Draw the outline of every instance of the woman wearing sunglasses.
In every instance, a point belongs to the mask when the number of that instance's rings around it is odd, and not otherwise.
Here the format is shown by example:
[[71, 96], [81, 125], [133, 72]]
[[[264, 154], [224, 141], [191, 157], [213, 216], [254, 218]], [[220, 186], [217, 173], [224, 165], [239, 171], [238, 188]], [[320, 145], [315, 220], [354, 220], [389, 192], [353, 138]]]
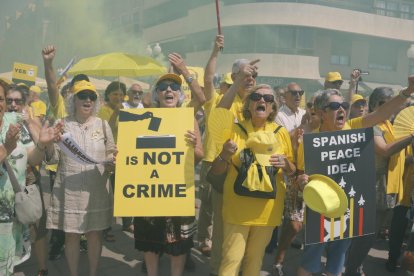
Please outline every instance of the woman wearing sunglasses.
[[[391, 272], [396, 271], [397, 261], [400, 256], [403, 240], [408, 221], [406, 214], [410, 207], [411, 193], [412, 182], [404, 183], [403, 179], [405, 159], [405, 153], [404, 149], [412, 143], [414, 133], [400, 139], [394, 138], [394, 130], [393, 126], [388, 118], [374, 126], [374, 133], [376, 176], [377, 206], [376, 219], [376, 234], [378, 235], [387, 217], [392, 213], [392, 217], [389, 241], [389, 254], [386, 269]], [[362, 264], [375, 240], [375, 236], [362, 237], [353, 242], [350, 249], [350, 254], [347, 261], [347, 272], [351, 273], [361, 269]], [[394, 91], [390, 88], [384, 87], [375, 88], [369, 98], [369, 112], [374, 112], [394, 97]]]
[[[226, 175], [223, 187], [223, 249], [219, 275], [237, 276], [241, 269], [244, 275], [259, 275], [266, 246], [269, 242], [274, 228], [281, 223], [285, 190], [284, 174], [289, 175], [294, 174], [293, 154], [289, 134], [286, 129], [278, 125], [274, 121], [278, 109], [273, 90], [270, 86], [263, 84], [254, 87], [246, 96], [242, 112], [244, 119], [234, 126], [229, 140], [225, 142], [220, 153], [213, 162], [210, 173], [214, 175]], [[251, 73], [243, 68], [237, 75], [231, 90], [244, 85], [244, 79]], [[259, 152], [264, 153], [257, 148], [264, 148], [267, 153], [259, 158]], [[214, 116], [214, 109], [210, 116]]]
[[[193, 235], [196, 230], [195, 217], [136, 217], [134, 220], [134, 226], [135, 248], [144, 252], [144, 257], [148, 276], [155, 276], [159, 275], [158, 269], [160, 254], [165, 253], [170, 256], [171, 264], [171, 276], [178, 276], [182, 275], [186, 261], [186, 256], [190, 251], [193, 246]], [[153, 107], [166, 108], [175, 108], [179, 107], [183, 104], [185, 97], [184, 93], [181, 89], [182, 80], [178, 74], [168, 73], [160, 77], [156, 83], [152, 92]], [[197, 164], [203, 158], [203, 150], [199, 128], [196, 120], [194, 120], [194, 130], [189, 130], [186, 135], [186, 140], [190, 146], [194, 147], [194, 164]]]
[[[379, 107], [374, 111], [362, 117], [355, 118], [348, 121], [346, 119], [347, 111], [349, 108], [349, 103], [345, 102], [342, 95], [338, 90], [332, 89], [322, 91], [320, 95], [315, 98], [314, 105], [315, 110], [321, 119], [321, 125], [315, 132], [337, 131], [360, 128], [372, 127], [379, 123], [387, 120], [391, 115], [400, 110], [400, 107], [414, 91], [414, 75], [408, 78], [409, 85], [407, 89], [401, 91], [399, 96], [394, 97]], [[326, 243], [306, 246], [303, 254], [301, 258], [301, 265], [298, 271], [298, 276], [307, 276], [321, 271], [321, 256], [325, 248], [327, 252], [327, 261], [325, 269], [327, 275], [341, 275], [345, 260], [345, 254], [351, 243], [351, 239], [345, 239]], [[304, 185], [308, 182], [308, 175], [304, 174], [303, 148], [301, 144], [298, 151], [298, 158], [297, 162], [298, 172], [297, 183], [299, 183], [302, 189]]]
[[[18, 88], [13, 85], [13, 91], [9, 91], [9, 85], [0, 79], [0, 162], [2, 165], [0, 168], [0, 206], [0, 275], [5, 276], [13, 275], [14, 266], [26, 261], [30, 256], [30, 241], [29, 226], [21, 224], [16, 218], [15, 207], [15, 195], [9, 173], [3, 168], [3, 162], [7, 160], [14, 173], [18, 185], [23, 189], [27, 184], [26, 173], [26, 169], [28, 165], [36, 166], [42, 163], [46, 151], [50, 153], [53, 148], [53, 141], [59, 137], [60, 130], [59, 126], [49, 128], [46, 126], [40, 128], [35, 143], [22, 132], [22, 121], [20, 116], [15, 112], [7, 112], [7, 95], [13, 95], [14, 99], [20, 102], [18, 96], [19, 92], [15, 93]], [[45, 263], [39, 263], [41, 269], [45, 269]], [[45, 275], [40, 270], [38, 275]]]
[[79, 275], [78, 269], [80, 240], [81, 234], [85, 234], [87, 238], [89, 266], [89, 276], [96, 276], [98, 264], [102, 249], [102, 231], [111, 225], [113, 208], [113, 197], [108, 178], [114, 167], [115, 146], [111, 130], [107, 122], [95, 116], [98, 105], [96, 88], [89, 81], [80, 81], [75, 83], [72, 89], [73, 94], [67, 97], [67, 109], [68, 115], [64, 120], [64, 132], [70, 133], [73, 139], [86, 154], [95, 160], [106, 163], [92, 164], [85, 165], [73, 159], [56, 145], [54, 153], [49, 163], [58, 163], [57, 175], [52, 192], [50, 205], [48, 209], [47, 228], [62, 230], [65, 232], [65, 254], [71, 276]]

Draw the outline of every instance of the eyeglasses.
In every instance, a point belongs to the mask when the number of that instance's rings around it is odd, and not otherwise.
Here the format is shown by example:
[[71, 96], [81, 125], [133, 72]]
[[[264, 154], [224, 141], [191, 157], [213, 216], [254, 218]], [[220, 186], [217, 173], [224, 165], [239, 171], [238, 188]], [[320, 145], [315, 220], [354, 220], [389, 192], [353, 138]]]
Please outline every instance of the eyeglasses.
[[141, 90], [130, 90], [129, 93], [134, 94], [142, 94], [145, 93]]
[[158, 84], [157, 88], [161, 91], [165, 91], [168, 87], [172, 88], [170, 89], [174, 91], [180, 90], [181, 85], [177, 83], [174, 82], [170, 83], [168, 83], [162, 82]]
[[252, 78], [256, 79], [258, 75], [257, 71], [256, 73], [255, 71], [252, 75]]
[[343, 84], [343, 80], [337, 80], [330, 83], [334, 84], [335, 86], [342, 85]]
[[296, 96], [300, 95], [298, 96], [303, 96], [304, 92], [304, 90], [289, 90], [287, 91], [293, 95], [291, 96]]
[[253, 92], [249, 95], [249, 99], [253, 101], [258, 101], [262, 98], [263, 98], [265, 102], [270, 103], [274, 102], [274, 95], [268, 94], [261, 94]]
[[80, 92], [79, 92], [75, 95], [79, 98], [77, 99], [83, 100], [87, 100], [88, 98], [92, 101], [96, 101], [97, 99], [97, 94], [93, 92], [82, 91]]
[[348, 110], [350, 106], [348, 102], [341, 102], [343, 103], [335, 102], [330, 102], [329, 104], [324, 107], [324, 108], [328, 108], [334, 111], [338, 110], [341, 106], [344, 110]]
[[14, 101], [16, 105], [22, 105], [23, 103], [23, 99], [19, 99], [7, 98], [6, 101], [6, 103], [10, 105], [10, 103], [11, 105]]

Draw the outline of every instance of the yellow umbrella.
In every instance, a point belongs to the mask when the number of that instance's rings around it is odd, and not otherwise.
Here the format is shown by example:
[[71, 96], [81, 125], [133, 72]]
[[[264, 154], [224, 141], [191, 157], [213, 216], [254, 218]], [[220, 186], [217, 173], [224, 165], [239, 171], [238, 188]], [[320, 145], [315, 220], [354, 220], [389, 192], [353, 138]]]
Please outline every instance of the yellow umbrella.
[[82, 59], [71, 68], [68, 72], [69, 74], [74, 75], [82, 73], [87, 75], [102, 76], [128, 76], [132, 77], [141, 76], [159, 75], [166, 72], [166, 68], [162, 66], [159, 62], [149, 57], [132, 55], [124, 53], [115, 52]]

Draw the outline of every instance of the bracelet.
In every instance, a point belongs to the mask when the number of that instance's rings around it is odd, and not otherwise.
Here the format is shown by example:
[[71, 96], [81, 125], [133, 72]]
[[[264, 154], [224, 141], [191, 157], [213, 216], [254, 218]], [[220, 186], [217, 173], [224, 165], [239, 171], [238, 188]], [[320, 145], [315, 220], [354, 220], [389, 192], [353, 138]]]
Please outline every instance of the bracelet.
[[38, 145], [40, 144], [36, 143], [36, 147], [38, 150], [43, 152], [47, 150], [45, 149], [48, 147], [44, 147], [43, 149]]
[[411, 96], [409, 95], [411, 94], [407, 95], [404, 93], [406, 90], [407, 89], [402, 89], [401, 91], [400, 89], [399, 96], [400, 96], [406, 99], [407, 99]]

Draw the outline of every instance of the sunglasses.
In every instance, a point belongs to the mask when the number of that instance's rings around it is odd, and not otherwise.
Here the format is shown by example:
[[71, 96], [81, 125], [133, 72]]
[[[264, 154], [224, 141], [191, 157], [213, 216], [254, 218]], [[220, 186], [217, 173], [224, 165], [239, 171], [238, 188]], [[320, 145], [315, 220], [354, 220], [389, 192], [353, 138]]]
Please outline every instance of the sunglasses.
[[83, 100], [87, 100], [88, 98], [92, 101], [96, 101], [97, 99], [97, 94], [93, 92], [83, 91], [80, 92], [75, 95], [79, 98], [77, 99]]
[[6, 101], [6, 103], [10, 105], [10, 103], [11, 105], [14, 101], [16, 105], [22, 105], [23, 103], [23, 99], [19, 99], [7, 98]]
[[163, 83], [159, 83], [157, 87], [160, 91], [165, 91], [168, 87], [172, 88], [170, 89], [174, 91], [180, 90], [181, 85], [178, 85], [180, 84], [173, 82], [174, 83], [169, 83], [161, 82]]
[[141, 90], [130, 90], [129, 92], [132, 94], [142, 94], [145, 93]]
[[356, 102], [352, 105], [358, 108], [365, 107], [366, 106], [366, 102], [364, 101], [358, 101]]
[[331, 82], [335, 85], [341, 85], [345, 82], [341, 80], [339, 80]]
[[293, 95], [291, 96], [296, 96], [300, 95], [298, 96], [303, 96], [304, 92], [304, 90], [289, 90], [287, 91]]
[[274, 102], [274, 95], [268, 94], [262, 94], [264, 95], [257, 93], [254, 92], [249, 95], [249, 99], [253, 101], [258, 101], [262, 98], [263, 98], [265, 102], [270, 103]]
[[324, 107], [327, 108], [328, 108], [334, 111], [338, 110], [341, 106], [344, 110], [348, 110], [350, 106], [348, 102], [341, 102], [343, 103], [335, 102], [330, 102], [329, 104]]

